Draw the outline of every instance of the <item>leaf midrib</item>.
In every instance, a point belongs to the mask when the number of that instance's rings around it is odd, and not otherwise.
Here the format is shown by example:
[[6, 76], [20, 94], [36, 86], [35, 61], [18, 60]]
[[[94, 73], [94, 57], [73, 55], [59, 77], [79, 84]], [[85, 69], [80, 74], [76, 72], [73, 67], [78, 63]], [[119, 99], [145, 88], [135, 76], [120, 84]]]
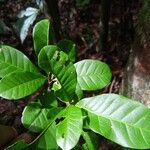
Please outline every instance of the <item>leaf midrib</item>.
[[[145, 130], [145, 131], [150, 133], [150, 128], [149, 130], [145, 128], [141, 128], [137, 126], [135, 126], [127, 122], [123, 122], [122, 120], [120, 121], [116, 119], [113, 119], [109, 117], [107, 117], [103, 115], [98, 115], [90, 110], [88, 110], [84, 108], [82, 108], [89, 112], [97, 116], [98, 117], [100, 117], [110, 120], [111, 123], [111, 121], [118, 122], [124, 124], [126, 125], [124, 126], [128, 125], [126, 126], [132, 126], [130, 127], [136, 128], [140, 130], [142, 129]], [[146, 116], [148, 115], [147, 113]], [[80, 108], [80, 107], [79, 106], [79, 108]]]
[[12, 89], [17, 87], [17, 86], [21, 86], [28, 83], [29, 82], [33, 81], [38, 80], [41, 78], [41, 79], [45, 80], [47, 79], [43, 77], [45, 76], [40, 76], [42, 77], [39, 77], [35, 79], [32, 80], [31, 78], [29, 81], [25, 82], [13, 87], [9, 88], [9, 89], [4, 91], [0, 93], [0, 95], [9, 91], [12, 90]]
[[[35, 124], [36, 125], [36, 123], [40, 116], [42, 116], [42, 114], [45, 116], [44, 114], [46, 113], [46, 111], [48, 111], [49, 110], [43, 109], [42, 107], [36, 115], [34, 118], [29, 128], [32, 128], [33, 125]], [[47, 119], [47, 121], [50, 119], [44, 118]], [[45, 113], [44, 112], [45, 112]], [[43, 117], [42, 117], [43, 118]], [[41, 124], [40, 125], [41, 125]], [[39, 128], [39, 127], [38, 127]], [[37, 129], [36, 130], [37, 130]]]
[[[38, 73], [35, 66], [32, 63], [29, 62], [26, 63], [31, 66], [32, 68], [30, 68], [30, 67], [28, 68], [29, 70], [24, 70], [25, 67], [24, 67], [24, 64], [22, 68], [20, 66], [17, 65], [17, 66], [14, 64], [5, 61], [0, 61], [0, 63], [4, 63], [4, 64], [7, 64], [7, 67], [14, 67], [14, 70], [16, 68], [17, 70], [20, 70], [20, 71], [28, 71], [28, 72], [31, 72], [31, 70], [30, 69], [32, 69], [32, 72], [35, 72]], [[30, 61], [30, 60], [27, 60], [27, 59], [23, 61]], [[23, 69], [22, 69], [23, 68]], [[15, 70], [14, 71], [15, 71]]]
[[[9, 66], [12, 67], [17, 68], [19, 70], [24, 71], [24, 70], [16, 66], [11, 64], [12, 63], [8, 63], [0, 61], [1, 65], [3, 63], [8, 65], [9, 68]], [[1, 62], [2, 62], [2, 63], [1, 64]]]

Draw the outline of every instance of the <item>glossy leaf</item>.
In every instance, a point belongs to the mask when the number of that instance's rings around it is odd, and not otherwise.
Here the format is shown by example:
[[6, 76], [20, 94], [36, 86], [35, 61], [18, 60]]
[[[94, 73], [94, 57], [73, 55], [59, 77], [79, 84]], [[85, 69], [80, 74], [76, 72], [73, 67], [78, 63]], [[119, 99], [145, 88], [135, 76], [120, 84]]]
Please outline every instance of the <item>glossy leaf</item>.
[[84, 132], [83, 130], [82, 135], [82, 136], [85, 142], [82, 147], [83, 150], [97, 150], [100, 148], [99, 144], [100, 146], [99, 142], [100, 144], [98, 136], [93, 132]]
[[77, 73], [77, 77], [78, 83], [80, 86], [82, 90], [96, 90], [101, 89], [108, 85], [110, 83], [111, 77], [112, 76], [111, 73], [110, 69], [107, 64], [106, 64], [102, 62], [97, 60], [93, 60], [87, 59], [88, 60], [83, 60], [76, 63], [75, 65]]
[[68, 58], [67, 54], [64, 53], [62, 54], [59, 48], [60, 47], [58, 47], [54, 45], [47, 45], [49, 46], [45, 46], [44, 49], [43, 47], [38, 56], [38, 63], [41, 68], [42, 69], [46, 71], [47, 73], [51, 72], [52, 73], [54, 69], [53, 70], [54, 66], [53, 68], [52, 63], [56, 62], [54, 63], [65, 65], [65, 64], [68, 60]]
[[29, 95], [35, 92], [44, 84], [45, 80], [46, 80], [44, 76], [37, 74], [29, 72], [14, 72], [10, 74], [9, 74], [0, 80], [0, 96], [7, 99], [19, 99]]
[[34, 149], [43, 150], [57, 150], [58, 148], [58, 146], [56, 142], [56, 125], [54, 122], [47, 130], [39, 139], [40, 140], [37, 140], [35, 144]]
[[69, 40], [65, 40], [67, 39], [59, 41], [57, 45], [61, 50], [62, 51], [63, 51], [68, 54], [69, 58], [72, 62], [75, 62], [76, 58], [76, 44], [73, 42]]
[[19, 30], [19, 33], [22, 44], [23, 43], [25, 39], [26, 38], [30, 27], [34, 22], [39, 12], [39, 10], [35, 8], [31, 7], [29, 7], [25, 10], [22, 10], [18, 15], [19, 20], [17, 21], [16, 26], [17, 30]]
[[64, 120], [60, 122], [57, 126], [56, 132], [57, 144], [64, 150], [68, 150], [72, 149], [76, 145], [79, 140], [80, 136], [82, 132], [82, 126], [83, 122], [82, 115], [82, 111], [78, 108], [74, 106], [69, 106], [69, 107], [65, 109], [64, 114], [63, 112], [62, 117], [64, 117]]
[[15, 71], [25, 71], [38, 73], [38, 70], [37, 69], [25, 55], [19, 51], [14, 48], [13, 48], [9, 46], [2, 45], [1, 47], [0, 45], [0, 77], [3, 77]]
[[44, 46], [48, 45], [49, 41], [49, 25], [50, 25], [48, 20], [46, 19], [43, 20], [37, 23], [34, 27], [33, 32], [33, 36], [34, 48], [37, 55], [38, 55], [40, 51]]
[[74, 99], [75, 92], [76, 88], [77, 81], [76, 76], [76, 72], [75, 68], [73, 64], [69, 62], [67, 55], [63, 52], [62, 51], [58, 51], [59, 48], [57, 46], [51, 45], [52, 46], [47, 46], [42, 49], [38, 57], [39, 62], [39, 66], [43, 69], [48, 73], [49, 72], [53, 74], [58, 80], [61, 85], [61, 89], [57, 91], [56, 90], [56, 95], [60, 97], [62, 99], [60, 100], [70, 101]]
[[77, 106], [86, 110], [89, 112], [89, 126], [93, 131], [98, 133], [111, 140], [125, 147], [128, 147], [138, 149], [146, 149], [150, 148], [150, 116], [150, 109], [145, 106], [137, 102], [131, 100], [122, 96], [114, 94], [103, 94], [103, 95], [82, 99], [77, 105]]
[[81, 88], [77, 82], [76, 89], [76, 91], [75, 92], [79, 100], [82, 98], [83, 98], [83, 90], [82, 92]]
[[51, 109], [43, 108], [41, 104], [37, 103], [31, 103], [27, 106], [26, 106], [22, 114], [22, 122], [24, 126], [25, 127], [29, 129], [31, 131], [35, 132], [39, 132], [43, 130], [47, 125], [49, 121], [48, 118], [48, 114], [50, 113]]
[[39, 150], [45, 150], [45, 149], [49, 150], [55, 148], [53, 149], [57, 149], [58, 145], [57, 147], [56, 140], [56, 127], [55, 120], [60, 117], [61, 117], [64, 111], [64, 110], [61, 109], [63, 108], [58, 107], [57, 108], [53, 108], [47, 116], [49, 119], [48, 125], [45, 128], [36, 139], [37, 140], [35, 140], [31, 143], [30, 144], [27, 149], [28, 150], [38, 149]]

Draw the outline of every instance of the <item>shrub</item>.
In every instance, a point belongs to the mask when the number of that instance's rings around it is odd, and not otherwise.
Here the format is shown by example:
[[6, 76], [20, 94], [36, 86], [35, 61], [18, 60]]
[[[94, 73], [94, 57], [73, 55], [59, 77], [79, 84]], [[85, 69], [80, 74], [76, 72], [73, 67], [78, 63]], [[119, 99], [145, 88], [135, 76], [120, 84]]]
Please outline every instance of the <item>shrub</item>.
[[49, 45], [49, 20], [42, 20], [35, 25], [33, 32], [34, 47], [38, 61], [38, 67], [33, 64], [24, 54], [14, 48], [5, 45], [1, 45], [0, 50], [0, 77], [2, 78], [0, 81], [0, 96], [10, 100], [17, 100], [30, 95], [36, 92], [40, 89], [39, 95], [36, 97], [35, 102], [29, 103], [25, 108], [22, 115], [22, 124], [32, 132], [40, 134], [32, 143], [27, 143], [22, 140], [20, 140], [7, 148], [7, 150], [34, 149], [42, 149], [47, 150], [60, 148], [64, 150], [68, 150], [74, 148], [79, 143], [80, 149], [97, 149], [91, 131], [97, 133], [114, 142], [126, 147], [138, 149], [145, 149], [150, 148], [150, 110], [145, 106], [120, 95], [114, 94], [104, 94], [86, 98], [85, 99], [83, 91], [92, 91], [104, 88], [106, 86], [111, 82], [111, 71], [107, 64], [97, 60], [86, 59], [75, 63], [76, 53], [76, 45], [71, 41], [67, 40], [63, 40], [53, 45]]

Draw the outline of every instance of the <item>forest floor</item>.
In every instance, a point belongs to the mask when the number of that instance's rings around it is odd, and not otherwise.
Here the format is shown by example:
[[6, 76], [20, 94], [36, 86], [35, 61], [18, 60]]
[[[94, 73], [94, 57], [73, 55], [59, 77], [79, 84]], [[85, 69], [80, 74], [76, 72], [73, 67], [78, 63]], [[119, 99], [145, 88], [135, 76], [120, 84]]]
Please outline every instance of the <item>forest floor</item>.
[[[133, 16], [134, 26], [136, 25], [138, 6], [139, 8], [138, 2], [133, 5], [131, 11], [127, 8], [122, 11], [122, 5], [120, 0], [113, 1], [111, 9], [111, 13], [109, 25], [109, 34], [107, 47], [107, 51], [99, 51], [99, 37], [101, 29], [100, 22], [100, 0], [92, 0], [90, 5], [83, 6], [77, 6], [74, 0], [61, 0], [59, 3], [62, 27], [63, 32], [67, 32], [72, 40], [76, 43], [78, 47], [77, 54], [77, 61], [85, 58], [96, 59], [101, 60], [107, 63], [110, 67], [112, 71], [113, 76], [111, 84], [102, 91], [99, 92], [104, 93], [119, 93], [119, 87], [120, 87], [124, 69], [126, 65], [130, 52], [133, 34], [134, 31], [129, 22], [131, 15]], [[35, 60], [33, 48], [32, 37], [32, 29], [31, 27], [30, 32], [27, 38], [22, 45], [12, 25], [17, 21], [17, 14], [22, 10], [30, 6], [35, 6], [34, 0], [25, 0], [27, 1], [19, 0], [14, 1], [8, 0], [0, 4], [0, 20], [4, 21], [7, 26], [7, 31], [4, 35], [0, 35], [0, 44], [4, 44], [13, 46], [20, 50], [24, 53], [34, 61]], [[18, 102], [14, 102], [5, 100], [1, 98], [0, 105], [0, 124], [12, 126], [18, 130], [18, 134], [26, 133], [26, 129], [22, 126], [21, 121], [21, 117], [23, 109], [27, 104], [31, 96]], [[114, 144], [109, 143], [104, 140], [101, 146], [101, 150], [106, 150], [113, 149]], [[125, 25], [129, 24], [129, 26]]]

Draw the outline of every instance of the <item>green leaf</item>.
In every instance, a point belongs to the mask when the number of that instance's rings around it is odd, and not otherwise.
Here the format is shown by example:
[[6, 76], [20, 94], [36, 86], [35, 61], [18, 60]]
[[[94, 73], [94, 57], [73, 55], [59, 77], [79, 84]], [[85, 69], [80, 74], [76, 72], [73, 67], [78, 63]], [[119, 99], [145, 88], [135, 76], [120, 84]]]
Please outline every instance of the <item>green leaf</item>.
[[77, 81], [76, 76], [76, 72], [75, 68], [73, 64], [69, 62], [68, 61], [67, 57], [65, 53], [61, 51], [57, 51], [60, 49], [56, 46], [52, 45], [51, 46], [47, 46], [42, 49], [38, 56], [39, 66], [43, 69], [48, 73], [50, 72], [51, 73], [56, 77], [61, 85], [61, 89], [57, 91], [56, 90], [56, 94], [61, 100], [70, 101], [74, 99], [74, 98], [76, 87]]
[[5, 150], [22, 150], [26, 148], [27, 148], [28, 144], [23, 140], [20, 140], [15, 143], [6, 148]]
[[39, 74], [37, 74], [29, 72], [14, 72], [10, 74], [9, 74], [0, 80], [0, 96], [7, 99], [19, 99], [29, 95], [37, 91], [45, 82], [45, 77]]
[[29, 129], [31, 131], [35, 132], [39, 132], [43, 130], [47, 125], [49, 121], [48, 119], [48, 115], [52, 110], [53, 109], [43, 108], [41, 104], [37, 103], [31, 103], [27, 106], [26, 106], [22, 114], [22, 122], [24, 126], [25, 127]]
[[1, 47], [0, 45], [0, 77], [3, 77], [13, 72], [18, 71], [26, 71], [31, 72], [38, 73], [38, 70], [37, 69], [25, 55], [19, 51], [9, 46], [2, 45]]
[[38, 55], [40, 51], [44, 46], [48, 45], [49, 41], [49, 28], [50, 24], [48, 20], [46, 19], [43, 20], [37, 23], [34, 27], [33, 32], [33, 36], [34, 48], [37, 55]]
[[34, 148], [34, 149], [43, 150], [57, 150], [58, 148], [58, 146], [56, 142], [56, 126], [55, 121], [47, 130], [40, 138], [40, 139], [36, 141]]
[[53, 90], [55, 92], [61, 89], [61, 85], [57, 79], [56, 77], [55, 80], [52, 86], [51, 90]]
[[111, 73], [110, 69], [107, 64], [106, 64], [102, 62], [97, 60], [93, 60], [87, 59], [88, 60], [83, 60], [76, 63], [75, 65], [77, 73], [77, 77], [78, 83], [80, 86], [82, 90], [96, 90], [101, 89], [108, 85], [110, 83], [111, 79]]
[[82, 92], [81, 88], [77, 82], [76, 89], [76, 91], [75, 92], [79, 100], [82, 98], [83, 98], [83, 90]]
[[39, 95], [38, 99], [39, 99], [41, 103], [45, 108], [56, 107], [58, 106], [57, 98], [56, 97], [54, 91], [49, 91], [47, 90], [44, 92], [40, 95]]
[[82, 118], [82, 111], [78, 108], [74, 106], [70, 106], [65, 109], [63, 115], [62, 113], [62, 117], [64, 117], [64, 120], [57, 125], [56, 133], [57, 143], [63, 150], [68, 150], [72, 149], [76, 145], [79, 140], [80, 136], [82, 132], [83, 119]]
[[84, 132], [83, 130], [82, 135], [82, 136], [85, 141], [85, 142], [82, 147], [83, 150], [98, 150], [100, 146], [98, 145], [100, 145], [99, 142], [100, 144], [98, 136], [93, 132]]
[[18, 15], [19, 20], [17, 21], [16, 25], [17, 31], [19, 28], [20, 38], [22, 43], [23, 43], [28, 33], [30, 27], [34, 22], [39, 12], [39, 9], [34, 8], [30, 7], [29, 7], [25, 10], [21, 11]]
[[[50, 119], [49, 120], [48, 125], [46, 127], [35, 140], [31, 143], [29, 145], [27, 150], [31, 150], [36, 149], [41, 150], [39, 149], [43, 150], [41, 149], [45, 150], [45, 146], [47, 150], [52, 149], [54, 148], [55, 149], [54, 147], [56, 147], [58, 146], [54, 144], [56, 144], [56, 131], [55, 120], [60, 117], [61, 117], [63, 112], [65, 111], [61, 109], [63, 108], [58, 107], [56, 108], [54, 108], [53, 111], [51, 111], [49, 115], [46, 116]], [[53, 142], [52, 143], [52, 144], [49, 143]]]
[[63, 53], [65, 52], [60, 51], [59, 47], [58, 47], [55, 45], [50, 45], [43, 47], [40, 52], [38, 56], [38, 63], [41, 68], [42, 69], [46, 71], [47, 73], [51, 72], [52, 73], [54, 69], [54, 66], [52, 66], [52, 63], [58, 63], [55, 66], [58, 64], [58, 65], [61, 64], [63, 64], [60, 66], [66, 65], [64, 64], [68, 61], [67, 57], [68, 58], [67, 54]]
[[76, 44], [73, 42], [69, 40], [65, 40], [67, 39], [59, 41], [57, 45], [61, 50], [62, 51], [63, 51], [68, 54], [69, 58], [72, 62], [75, 62], [76, 58]]
[[104, 94], [102, 95], [89, 98], [86, 98], [77, 103], [77, 106], [86, 110], [89, 112], [89, 126], [93, 131], [98, 133], [111, 140], [125, 147], [133, 148], [138, 149], [146, 149], [150, 148], [150, 116], [150, 112], [149, 108], [137, 102], [131, 100], [122, 96], [115, 94]]

